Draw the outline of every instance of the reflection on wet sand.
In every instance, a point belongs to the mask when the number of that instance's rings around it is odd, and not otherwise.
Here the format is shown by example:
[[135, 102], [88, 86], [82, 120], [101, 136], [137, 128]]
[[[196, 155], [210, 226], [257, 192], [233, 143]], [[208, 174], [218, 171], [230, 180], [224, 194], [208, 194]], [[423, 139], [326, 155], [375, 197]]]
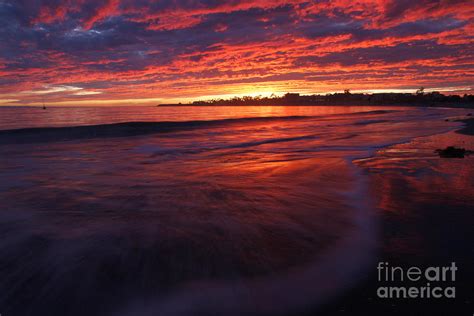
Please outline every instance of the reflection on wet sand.
[[[450, 314], [454, 311], [470, 313], [472, 309], [472, 288], [474, 253], [470, 244], [474, 237], [474, 231], [472, 230], [474, 197], [474, 157], [459, 159], [440, 158], [435, 149], [450, 146], [474, 148], [474, 140], [472, 136], [455, 132], [450, 132], [427, 137], [421, 137], [406, 143], [380, 150], [374, 157], [357, 160], [356, 164], [368, 172], [371, 192], [377, 201], [376, 209], [380, 225], [379, 230], [378, 255], [379, 261], [402, 267], [419, 266], [417, 267], [440, 266], [455, 262], [460, 268], [460, 275], [454, 284], [456, 288], [456, 299], [448, 301], [444, 300], [405, 300], [377, 301], [373, 298], [380, 283], [376, 281], [376, 271], [375, 264], [364, 283], [327, 311], [328, 315], [344, 306], [351, 305], [354, 312], [375, 313], [382, 313], [386, 315], [397, 315], [404, 313]], [[408, 283], [404, 286], [413, 286]]]

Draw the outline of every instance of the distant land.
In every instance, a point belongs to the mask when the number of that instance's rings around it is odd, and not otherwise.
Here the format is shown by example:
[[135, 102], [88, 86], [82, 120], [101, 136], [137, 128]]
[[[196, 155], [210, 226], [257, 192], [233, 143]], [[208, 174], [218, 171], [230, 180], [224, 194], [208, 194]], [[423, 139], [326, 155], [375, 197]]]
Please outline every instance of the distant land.
[[322, 95], [304, 95], [297, 93], [287, 93], [282, 96], [263, 97], [259, 96], [254, 97], [248, 96], [240, 97], [236, 97], [229, 99], [215, 99], [203, 101], [196, 101], [188, 103], [166, 104], [160, 104], [157, 106], [280, 106], [320, 106], [329, 105], [333, 106], [342, 105], [366, 105], [382, 105], [444, 107], [474, 108], [474, 95], [466, 94], [462, 96], [458, 95], [447, 95], [437, 92], [433, 92], [425, 93], [422, 87], [415, 93], [376, 93], [372, 94], [352, 93], [347, 89], [342, 93], [338, 93]]

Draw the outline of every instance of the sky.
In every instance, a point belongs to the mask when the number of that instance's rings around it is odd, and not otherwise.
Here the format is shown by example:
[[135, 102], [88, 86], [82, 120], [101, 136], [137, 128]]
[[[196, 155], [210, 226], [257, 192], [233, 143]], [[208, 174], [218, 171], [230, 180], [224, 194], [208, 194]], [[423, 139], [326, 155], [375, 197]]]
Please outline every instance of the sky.
[[474, 93], [474, 2], [461, 0], [326, 0], [312, 1], [290, 0], [166, 0], [156, 1], [134, 0], [0, 0], [0, 105], [38, 105], [44, 102], [50, 105], [107, 105], [154, 104], [248, 95], [255, 96], [299, 92], [305, 94], [337, 92], [346, 89], [364, 92], [392, 91], [411, 92], [422, 86], [426, 89], [458, 94]]

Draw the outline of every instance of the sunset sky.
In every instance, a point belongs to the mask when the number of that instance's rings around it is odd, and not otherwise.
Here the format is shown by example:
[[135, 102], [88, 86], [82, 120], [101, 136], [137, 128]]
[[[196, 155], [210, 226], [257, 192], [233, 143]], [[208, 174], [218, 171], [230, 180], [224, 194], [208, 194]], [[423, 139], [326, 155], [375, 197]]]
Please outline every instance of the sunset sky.
[[84, 0], [0, 0], [0, 105], [39, 105], [43, 100], [50, 105], [156, 104], [162, 102], [176, 102], [239, 95], [269, 95], [273, 93], [300, 92], [305, 94], [333, 92], [348, 89], [355, 91], [413, 91], [420, 87], [452, 93], [473, 93], [474, 83], [474, 2], [459, 0], [382, 0], [368, 1], [346, 0], [318, 1], [282, 0], [163, 0], [159, 1], [127, 0], [92, 1]]

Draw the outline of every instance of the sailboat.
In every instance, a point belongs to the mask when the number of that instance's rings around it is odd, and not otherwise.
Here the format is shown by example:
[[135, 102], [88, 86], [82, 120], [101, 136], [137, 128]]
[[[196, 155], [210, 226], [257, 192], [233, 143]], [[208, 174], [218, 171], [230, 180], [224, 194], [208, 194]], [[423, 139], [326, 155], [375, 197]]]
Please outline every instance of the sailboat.
[[46, 110], [46, 107], [44, 103], [44, 97], [42, 101], [43, 107], [42, 106], [43, 110]]

